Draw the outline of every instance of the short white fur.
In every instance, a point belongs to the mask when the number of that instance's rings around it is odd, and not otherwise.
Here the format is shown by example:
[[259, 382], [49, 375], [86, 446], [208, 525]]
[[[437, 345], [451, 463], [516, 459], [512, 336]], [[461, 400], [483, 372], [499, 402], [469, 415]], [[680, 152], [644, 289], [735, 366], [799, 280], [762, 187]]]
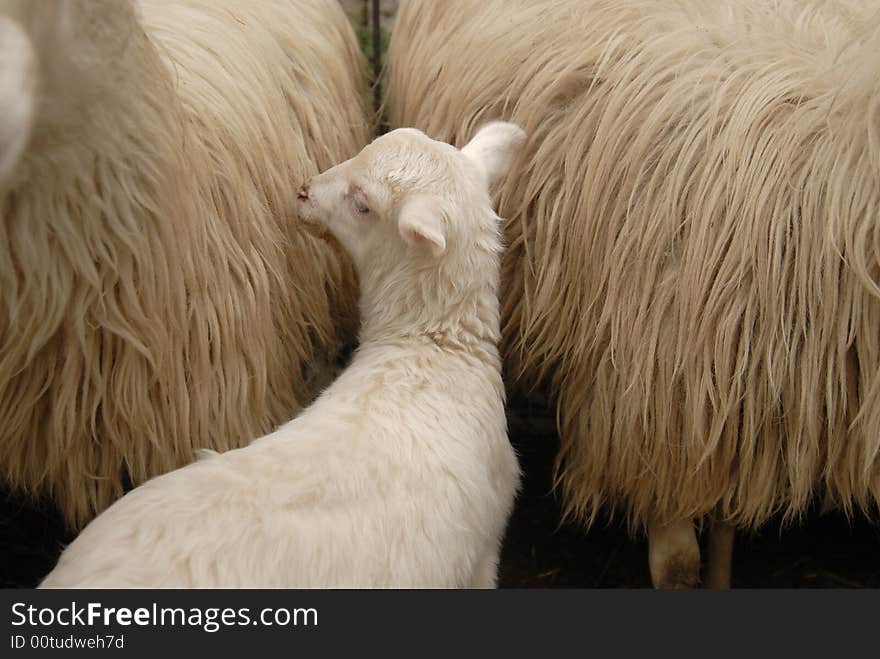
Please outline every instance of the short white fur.
[[[349, 367], [308, 409], [276, 431], [240, 449], [214, 455], [201, 451], [198, 461], [139, 486], [90, 523], [64, 553], [42, 587], [103, 586], [494, 587], [501, 541], [519, 482], [519, 466], [507, 436], [499, 354], [499, 315], [497, 295], [501, 246], [497, 216], [492, 209], [484, 172], [499, 174], [524, 135], [518, 127], [504, 123], [480, 131], [474, 141], [483, 144], [474, 156], [405, 128], [379, 138], [355, 157], [314, 178], [299, 194], [298, 213], [307, 223], [328, 229], [353, 255], [361, 283], [361, 343]], [[492, 163], [482, 162], [483, 154], [492, 154]]]

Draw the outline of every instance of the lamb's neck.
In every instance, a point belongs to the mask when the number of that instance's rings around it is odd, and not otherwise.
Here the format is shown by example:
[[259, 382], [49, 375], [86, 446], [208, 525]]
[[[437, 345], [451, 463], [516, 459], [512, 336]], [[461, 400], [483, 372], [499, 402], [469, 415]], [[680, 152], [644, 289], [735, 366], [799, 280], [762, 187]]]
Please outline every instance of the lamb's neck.
[[361, 305], [362, 325], [360, 335], [362, 345], [432, 344], [451, 351], [470, 353], [482, 358], [496, 359], [500, 330], [499, 309], [497, 295], [497, 276], [464, 289], [442, 284], [438, 278], [428, 277], [419, 280], [420, 285], [413, 285], [412, 280], [408, 276], [387, 280], [378, 285], [370, 285], [378, 282], [362, 282]]

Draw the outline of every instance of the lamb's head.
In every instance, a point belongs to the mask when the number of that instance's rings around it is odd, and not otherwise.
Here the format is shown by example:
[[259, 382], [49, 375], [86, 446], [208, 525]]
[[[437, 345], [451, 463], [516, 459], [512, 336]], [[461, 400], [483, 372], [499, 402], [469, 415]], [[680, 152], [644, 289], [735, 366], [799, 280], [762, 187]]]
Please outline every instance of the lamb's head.
[[332, 168], [306, 182], [297, 192], [297, 211], [301, 219], [324, 226], [351, 255], [361, 274], [378, 260], [427, 269], [439, 269], [441, 264], [463, 262], [477, 249], [498, 254], [500, 245], [497, 217], [492, 210], [489, 187], [506, 172], [513, 153], [526, 136], [518, 126], [504, 122], [493, 122], [481, 128], [470, 142], [460, 150], [448, 144], [431, 139], [420, 131], [410, 128], [397, 129], [376, 139], [355, 157]]

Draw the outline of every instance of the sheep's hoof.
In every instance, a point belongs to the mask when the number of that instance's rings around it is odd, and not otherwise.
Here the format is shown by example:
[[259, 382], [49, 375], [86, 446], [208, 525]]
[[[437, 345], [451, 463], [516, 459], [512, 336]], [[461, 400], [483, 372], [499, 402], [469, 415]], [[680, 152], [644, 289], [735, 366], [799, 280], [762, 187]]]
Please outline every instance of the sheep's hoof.
[[687, 553], [678, 553], [669, 557], [659, 570], [652, 570], [652, 580], [655, 588], [662, 589], [688, 589], [697, 587], [699, 583], [700, 560], [699, 555], [695, 556]]
[[676, 589], [693, 588], [699, 585], [700, 577], [700, 553], [696, 535], [691, 520], [685, 520], [668, 525], [651, 525], [648, 530], [649, 546], [649, 563], [652, 581], [655, 588], [662, 589]]

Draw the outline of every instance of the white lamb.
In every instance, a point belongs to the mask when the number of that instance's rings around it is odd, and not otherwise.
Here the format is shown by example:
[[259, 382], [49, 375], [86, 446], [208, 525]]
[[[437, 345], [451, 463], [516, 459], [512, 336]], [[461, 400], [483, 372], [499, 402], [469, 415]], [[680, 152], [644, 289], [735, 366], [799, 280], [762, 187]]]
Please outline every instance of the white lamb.
[[379, 138], [355, 157], [315, 177], [298, 192], [298, 213], [303, 220], [332, 234], [353, 257], [361, 283], [361, 344], [351, 364], [312, 406], [274, 432], [241, 449], [211, 456], [147, 482], [121, 499], [91, 523], [66, 550], [42, 587], [103, 586], [494, 587], [500, 546], [519, 480], [519, 466], [507, 438], [497, 341], [499, 337], [498, 280], [501, 247], [497, 217], [491, 207], [489, 185], [503, 174], [524, 133], [516, 125], [499, 122], [484, 127], [462, 151], [413, 129], [400, 129]]

